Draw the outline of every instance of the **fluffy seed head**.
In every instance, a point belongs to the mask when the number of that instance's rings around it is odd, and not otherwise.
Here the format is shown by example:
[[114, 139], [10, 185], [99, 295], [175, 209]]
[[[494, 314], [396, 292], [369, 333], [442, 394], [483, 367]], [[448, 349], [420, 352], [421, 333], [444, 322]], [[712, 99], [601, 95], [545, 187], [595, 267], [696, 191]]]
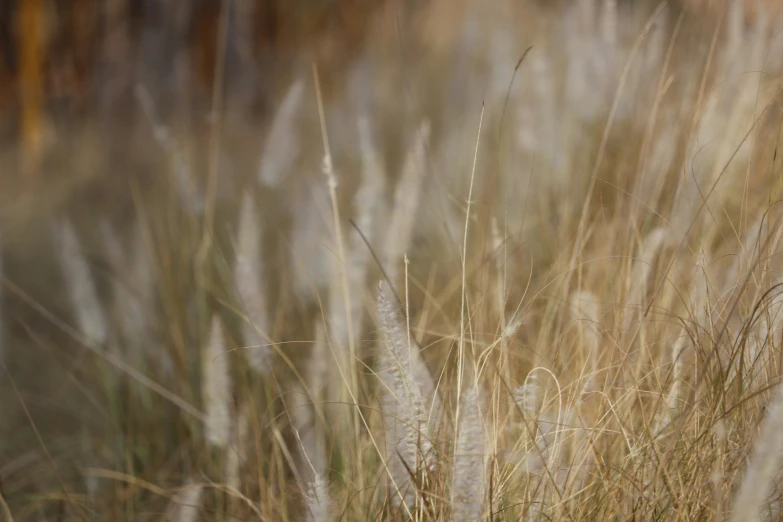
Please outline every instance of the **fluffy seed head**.
[[232, 404], [231, 383], [228, 360], [225, 348], [221, 323], [217, 316], [213, 316], [211, 326], [211, 333], [203, 355], [202, 391], [206, 412], [205, 426], [206, 438], [212, 445], [222, 448], [228, 444], [231, 431], [231, 408]]
[[734, 500], [732, 513], [731, 522], [755, 521], [760, 520], [760, 515], [771, 486], [779, 470], [780, 462], [783, 455], [783, 439], [780, 435], [783, 430], [783, 386], [778, 385], [763, 422], [746, 473], [739, 490]]
[[420, 470], [430, 465], [432, 456], [426, 412], [423, 404], [422, 393], [413, 370], [405, 325], [398, 306], [387, 295], [386, 283], [381, 283], [379, 291], [378, 306], [381, 326], [386, 341], [385, 346], [381, 348], [379, 366], [383, 386], [381, 400], [386, 428], [386, 457], [392, 481], [392, 502], [399, 504], [399, 493], [403, 496], [405, 502], [410, 508], [415, 498], [415, 486], [411, 483], [409, 470]]
[[298, 156], [301, 146], [300, 140], [296, 133], [296, 119], [302, 102], [304, 91], [304, 84], [303, 80], [298, 80], [291, 85], [274, 118], [261, 157], [259, 171], [259, 179], [264, 186], [277, 186], [285, 176], [290, 173], [292, 167]]
[[54, 240], [69, 298], [76, 315], [79, 330], [89, 341], [100, 344], [104, 343], [108, 337], [109, 328], [101, 306], [90, 270], [75, 231], [70, 221], [65, 220], [54, 225]]
[[330, 522], [332, 511], [331, 500], [329, 494], [327, 481], [321, 476], [317, 475], [314, 481], [309, 484], [306, 494], [306, 518], [307, 522]]
[[473, 385], [463, 393], [460, 421], [456, 437], [451, 489], [452, 497], [453, 520], [466, 522], [480, 520], [487, 490], [486, 461], [487, 444], [482, 419], [482, 414], [485, 407], [480, 397], [480, 393], [477, 387]]
[[197, 522], [200, 518], [200, 514], [202, 507], [202, 500], [203, 486], [200, 484], [189, 484], [178, 492], [173, 499], [168, 513], [168, 517], [169, 522]]
[[268, 332], [268, 314], [262, 273], [263, 269], [261, 255], [261, 239], [256, 208], [252, 194], [246, 193], [243, 197], [240, 211], [234, 279], [235, 286], [245, 318], [243, 326], [243, 338], [248, 350], [249, 359], [253, 369], [262, 374], [267, 374], [270, 368], [272, 352], [263, 333]]
[[402, 173], [395, 192], [394, 205], [389, 223], [388, 234], [386, 241], [385, 257], [390, 267], [394, 267], [398, 264], [409, 247], [413, 234], [415, 221], [418, 209], [424, 175], [426, 171], [426, 149], [429, 138], [429, 123], [425, 121], [421, 125], [411, 148], [406, 158]]

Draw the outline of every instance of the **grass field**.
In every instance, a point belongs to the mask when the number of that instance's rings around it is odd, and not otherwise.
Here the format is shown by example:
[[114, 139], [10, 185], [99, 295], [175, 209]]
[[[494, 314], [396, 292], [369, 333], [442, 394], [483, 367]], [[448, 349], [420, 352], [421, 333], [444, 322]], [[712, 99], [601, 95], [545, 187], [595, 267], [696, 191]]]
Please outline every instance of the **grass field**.
[[[363, 47], [337, 68], [302, 54], [263, 91], [274, 99], [268, 118], [239, 96], [254, 86], [227, 74], [225, 89], [201, 100], [137, 82], [127, 123], [100, 117], [60, 123], [35, 178], [0, 175], [3, 276], [0, 363], [0, 520], [221, 520], [499, 520], [572, 521], [595, 520], [777, 520], [783, 518], [783, 387], [783, 279], [780, 256], [783, 174], [783, 18], [762, 13], [745, 16], [738, 1], [708, 14], [665, 4], [587, 0], [554, 4], [432, 0], [407, 17], [390, 6], [372, 18]], [[13, 142], [0, 151], [0, 170], [15, 173], [24, 155]]]

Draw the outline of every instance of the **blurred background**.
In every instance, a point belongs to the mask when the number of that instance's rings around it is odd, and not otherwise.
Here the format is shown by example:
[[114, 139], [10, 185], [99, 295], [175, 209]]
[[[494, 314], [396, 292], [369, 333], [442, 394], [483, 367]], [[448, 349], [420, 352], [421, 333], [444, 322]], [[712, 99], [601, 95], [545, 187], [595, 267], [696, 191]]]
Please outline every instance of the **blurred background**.
[[[199, 362], [213, 312], [224, 316], [236, 385], [234, 412], [257, 399], [274, 419], [295, 367], [302, 368], [320, 315], [335, 329], [334, 274], [346, 270], [334, 261], [340, 236], [366, 264], [352, 284], [360, 306], [348, 320], [369, 323], [380, 273], [346, 219], [358, 220], [399, 284], [404, 254], [408, 256], [417, 336], [432, 368], [445, 366], [456, 324], [463, 227], [474, 158], [477, 183], [469, 261], [475, 302], [483, 302], [490, 264], [486, 246], [502, 235], [509, 261], [503, 270], [505, 300], [486, 317], [486, 337], [525, 308], [512, 365], [519, 375], [542, 360], [576, 380], [578, 367], [541, 347], [558, 345], [571, 278], [558, 290], [553, 274], [579, 272], [572, 285], [591, 289], [607, 307], [601, 328], [621, 341], [645, 296], [634, 292], [631, 258], [646, 258], [645, 239], [664, 226], [675, 272], [690, 274], [701, 248], [709, 253], [716, 279], [725, 282], [744, 233], [781, 194], [783, 0], [137, 0], [0, 0], [0, 232], [3, 256], [3, 358], [67, 482], [79, 491], [86, 466], [118, 470], [169, 488], [189, 477], [222, 469], [201, 446], [199, 423], [172, 405], [86, 350], [70, 326], [89, 338], [92, 327], [100, 345], [189, 404], [203, 407]], [[56, 513], [59, 485], [37, 443], [26, 412], [0, 375], [0, 451], [0, 489], [21, 519]], [[258, 293], [269, 301], [261, 329], [291, 360], [276, 360], [277, 378], [264, 380], [266, 403], [242, 361], [247, 340], [231, 267], [241, 232], [240, 206], [248, 193], [258, 207], [257, 228], [266, 275]], [[116, 481], [89, 500], [95, 513], [120, 519], [150, 503], [163, 510], [160, 498]], [[290, 463], [276, 453], [272, 463], [242, 473], [276, 518], [291, 498], [275, 503]], [[105, 316], [101, 327], [82, 315], [69, 282], [86, 272]], [[409, 203], [406, 241], [392, 247], [391, 215]], [[333, 201], [323, 172], [325, 130], [338, 184]], [[77, 236], [85, 259], [80, 269], [68, 266], [70, 234]], [[376, 328], [355, 339], [369, 368]], [[359, 487], [358, 471], [337, 493], [346, 502]], [[326, 438], [340, 457], [342, 434], [326, 423]], [[369, 164], [380, 173], [373, 200], [366, 194]], [[671, 338], [671, 326], [654, 325], [649, 338]], [[411, 156], [421, 175], [405, 186]], [[681, 304], [667, 294], [660, 307], [674, 309]], [[573, 270], [575, 258], [599, 261]], [[325, 110], [323, 130], [316, 100], [319, 93]], [[123, 319], [136, 313], [139, 322], [127, 327]], [[337, 231], [331, 206], [341, 209]]]

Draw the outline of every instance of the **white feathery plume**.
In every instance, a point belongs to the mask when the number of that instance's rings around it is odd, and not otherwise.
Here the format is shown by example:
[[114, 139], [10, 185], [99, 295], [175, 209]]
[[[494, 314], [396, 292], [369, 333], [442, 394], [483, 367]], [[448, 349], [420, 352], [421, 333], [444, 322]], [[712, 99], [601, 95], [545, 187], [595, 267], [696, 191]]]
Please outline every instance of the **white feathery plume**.
[[234, 417], [234, 421], [232, 427], [232, 438], [231, 445], [226, 452], [226, 459], [224, 469], [224, 480], [227, 485], [238, 490], [241, 486], [241, 470], [242, 464], [248, 460], [248, 456], [252, 453], [251, 425], [250, 410], [247, 403], [239, 408]]
[[430, 127], [428, 122], [424, 120], [421, 124], [406, 158], [401, 177], [396, 188], [393, 208], [389, 223], [385, 247], [385, 261], [390, 274], [391, 281], [396, 282], [399, 271], [398, 265], [409, 247], [413, 236], [415, 222], [418, 210], [423, 181], [426, 170], [426, 149], [429, 139]]
[[[597, 355], [596, 351], [598, 347], [600, 338], [599, 332], [600, 324], [600, 316], [601, 310], [600, 303], [596, 295], [588, 291], [576, 291], [571, 294], [570, 301], [570, 309], [573, 319], [580, 322], [580, 328], [583, 333], [584, 340], [588, 349], [589, 357], [593, 362], [594, 367]], [[596, 368], [592, 367], [591, 372]]]
[[296, 431], [302, 457], [299, 461], [298, 467], [306, 485], [310, 484], [316, 476], [325, 474], [327, 469], [325, 441], [324, 436], [315, 416], [313, 402], [300, 384], [294, 383], [292, 391], [288, 394], [288, 411], [294, 431]]
[[[241, 467], [242, 463], [247, 461], [253, 450], [253, 440], [251, 437], [251, 411], [247, 403], [238, 408], [234, 425], [234, 443], [236, 447], [232, 448], [237, 455], [237, 459], [239, 462], [237, 467]], [[240, 472], [238, 468], [236, 473]]]
[[695, 280], [695, 287], [690, 296], [690, 304], [693, 311], [695, 323], [699, 326], [703, 326], [708, 316], [708, 304], [707, 300], [708, 296], [708, 281], [706, 271], [708, 265], [708, 261], [704, 250], [700, 250], [697, 256], [696, 263], [693, 272], [693, 280]]
[[[352, 339], [350, 337], [349, 322], [353, 319], [346, 316], [345, 295], [342, 284], [343, 272], [346, 268], [338, 255], [332, 255], [330, 259], [332, 266], [331, 284], [329, 290], [329, 328], [330, 342], [337, 353], [340, 367], [344, 376], [348, 375], [350, 364], [350, 348]], [[358, 300], [351, 295], [350, 303], [353, 309], [353, 302]], [[340, 371], [336, 371], [335, 378], [340, 379]], [[351, 275], [346, 272], [345, 277], [350, 279]]]
[[508, 264], [507, 247], [505, 243], [505, 238], [501, 235], [497, 220], [493, 215], [491, 222], [492, 246], [492, 251], [496, 273], [496, 290], [497, 297], [496, 304], [498, 316], [501, 317], [503, 329], [507, 327], [505, 318], [506, 298], [506, 280], [508, 269]]
[[470, 522], [482, 519], [482, 512], [487, 491], [487, 442], [482, 419], [486, 409], [479, 387], [475, 384], [463, 393], [460, 423], [456, 436], [451, 488], [452, 508], [452, 520]]
[[[102, 219], [99, 225], [100, 230], [106, 250], [108, 261], [114, 274], [112, 281], [112, 296], [118, 317], [121, 332], [126, 341], [130, 341], [138, 332], [131, 329], [131, 325], [136, 317], [134, 313], [136, 309], [130, 305], [134, 299], [127, 276], [127, 269], [126, 254], [118, 236], [107, 220]], [[132, 355], [138, 355], [138, 350], [132, 350]]]
[[193, 215], [200, 215], [205, 209], [204, 199], [201, 195], [194, 181], [190, 165], [177, 144], [168, 127], [162, 124], [155, 110], [154, 104], [148, 90], [138, 83], [133, 89], [138, 103], [152, 128], [154, 139], [167, 155], [167, 159], [174, 174], [174, 179], [180, 200], [186, 210]]
[[[382, 281], [381, 285], [391, 311], [395, 313], [395, 317], [401, 327], [408, 335], [403, 338], [406, 346], [409, 350], [409, 358], [411, 374], [414, 382], [424, 402], [428, 423], [437, 422], [442, 416], [442, 406], [435, 382], [429, 369], [421, 354], [421, 348], [416, 341], [412, 333], [407, 332], [407, 323], [396, 300], [388, 295], [391, 292], [386, 283]], [[408, 341], [410, 341], [410, 346], [408, 347]]]
[[301, 149], [301, 139], [296, 133], [296, 119], [302, 103], [305, 85], [301, 79], [294, 82], [289, 88], [272, 122], [260, 161], [259, 174], [259, 179], [264, 186], [275, 186], [279, 184], [284, 176], [288, 174], [293, 166]]
[[415, 486], [411, 484], [409, 470], [415, 471], [428, 467], [432, 462], [431, 445], [426, 413], [418, 380], [414, 372], [411, 353], [414, 347], [408, 345], [409, 337], [397, 303], [393, 302], [389, 296], [385, 283], [380, 282], [378, 298], [378, 308], [381, 326], [386, 340], [386, 346], [380, 350], [379, 375], [384, 385], [382, 392], [382, 405], [386, 430], [386, 457], [391, 479], [392, 502], [399, 506], [400, 493], [408, 507], [412, 506], [415, 499]]
[[760, 357], [762, 348], [768, 339], [769, 333], [769, 324], [765, 313], [762, 309], [761, 315], [758, 319], [757, 326], [752, 330], [748, 332], [745, 347], [743, 351], [743, 358], [745, 378], [747, 382], [746, 387], [752, 387], [755, 376], [764, 370], [766, 366], [766, 360]]
[[[351, 432], [350, 416], [346, 414], [346, 404], [350, 401], [352, 381], [351, 370], [351, 340], [349, 336], [349, 327], [340, 279], [342, 267], [335, 267], [329, 292], [328, 329], [328, 343], [326, 330], [322, 323], [316, 326], [317, 341], [314, 347], [309, 370], [315, 383], [326, 395], [326, 417], [336, 425], [332, 428], [338, 432]], [[336, 265], [340, 261], [334, 256], [331, 261]]]
[[[358, 300], [352, 294], [346, 296], [342, 278], [350, 279], [350, 274], [344, 272], [343, 260], [336, 254], [330, 257], [332, 267], [331, 284], [329, 288], [329, 306], [328, 310], [329, 324], [329, 342], [334, 355], [333, 361], [330, 365], [329, 387], [327, 388], [330, 415], [336, 422], [340, 423], [339, 431], [348, 430], [350, 417], [342, 413], [346, 410], [343, 405], [349, 400], [354, 382], [352, 372], [352, 354], [351, 349], [356, 347], [351, 336], [352, 319], [346, 316], [354, 306], [353, 302]], [[346, 298], [351, 308], [346, 307]]]
[[732, 286], [742, 284], [755, 259], [757, 260], [760, 249], [765, 246], [766, 221], [764, 219], [765, 215], [761, 214], [756, 220], [747, 230], [745, 240], [732, 266], [732, 269], [728, 271], [723, 286], [723, 291], [726, 292], [730, 290]]
[[[362, 181], [355, 195], [356, 225], [371, 245], [373, 240], [376, 221], [386, 187], [385, 172], [373, 143], [371, 132], [367, 119], [362, 117], [358, 120], [359, 132], [359, 146], [362, 158]], [[347, 264], [349, 283], [355, 297], [350, 300], [350, 317], [354, 339], [358, 342], [362, 337], [362, 331], [364, 304], [360, 297], [366, 288], [365, 283], [371, 258], [370, 253], [363, 239], [357, 232], [352, 230], [348, 241]], [[335, 339], [339, 347], [341, 339]], [[347, 340], [342, 346], [347, 346]], [[346, 336], [348, 330], [344, 328]]]
[[310, 389], [313, 401], [320, 402], [327, 385], [328, 374], [328, 370], [331, 360], [328, 347], [326, 333], [323, 321], [319, 317], [315, 322], [315, 340], [306, 372], [307, 383]]
[[683, 331], [672, 346], [672, 356], [671, 386], [665, 397], [665, 401], [655, 413], [653, 428], [653, 435], [657, 435], [663, 432], [663, 430], [669, 426], [680, 410], [681, 406], [681, 391], [685, 375], [683, 358], [685, 353], [686, 343], [688, 339], [687, 332]]
[[550, 415], [542, 413], [543, 401], [543, 390], [538, 373], [531, 371], [525, 379], [525, 384], [515, 389], [513, 398], [517, 406], [522, 412], [525, 425], [524, 431], [534, 446], [526, 453], [526, 468], [528, 472], [533, 472], [541, 469], [545, 460], [551, 459], [555, 454], [550, 451], [555, 443], [556, 431], [559, 422], [553, 420]]
[[766, 416], [761, 425], [758, 437], [753, 450], [744, 479], [734, 499], [730, 522], [753, 522], [761, 520], [760, 514], [771, 488], [773, 482], [779, 472], [781, 460], [783, 456], [783, 439], [780, 435], [783, 430], [783, 385], [778, 385], [771, 402], [767, 408]]
[[326, 379], [329, 360], [325, 329], [322, 320], [316, 320], [316, 338], [306, 372], [307, 384], [311, 393], [310, 397], [300, 384], [295, 386], [291, 394], [292, 401], [289, 410], [293, 427], [296, 432], [302, 456], [298, 465], [304, 483], [302, 487], [306, 497], [307, 507], [307, 519], [315, 522], [331, 520], [331, 500], [328, 495], [328, 484], [325, 478], [328, 466], [325, 436], [315, 413], [326, 385]]
[[420, 353], [421, 349], [411, 335], [412, 352], [410, 356], [413, 375], [415, 381], [425, 402], [427, 419], [427, 423], [437, 423], [441, 417], [442, 411], [442, 407], [439, 395], [437, 391], [436, 384], [426, 363]]
[[168, 522], [197, 522], [200, 518], [200, 512], [202, 508], [202, 502], [203, 484], [190, 483], [179, 491], [177, 493], [172, 500], [167, 517]]
[[[410, 451], [404, 453], [398, 447], [403, 445], [406, 441], [403, 430], [405, 426], [400, 415], [400, 407], [396, 398], [391, 391], [387, 390], [389, 386], [383, 376], [379, 376], [382, 382], [382, 387], [380, 401], [380, 410], [383, 417], [385, 432], [385, 452], [386, 466], [389, 475], [387, 481], [391, 501], [394, 506], [399, 506], [402, 502], [410, 508], [415, 504], [415, 486], [411, 483], [410, 476], [405, 464], [411, 460], [416, 461], [415, 445], [411, 456]], [[410, 469], [415, 472], [415, 467]]]
[[127, 341], [136, 342], [145, 339], [148, 328], [147, 316], [153, 300], [155, 279], [141, 232], [137, 227], [134, 232], [132, 257], [130, 267], [127, 261], [127, 256], [114, 229], [105, 221], [101, 221], [101, 230], [109, 261], [113, 268], [119, 275], [113, 279], [113, 297], [119, 313], [120, 327], [123, 335]]
[[783, 311], [783, 296], [780, 289], [781, 279], [777, 279], [771, 286], [771, 291], [764, 307], [760, 311], [760, 315], [757, 320], [757, 324], [753, 330], [749, 332], [744, 353], [745, 369], [748, 386], [752, 386], [755, 377], [765, 372], [769, 363], [769, 355], [762, 353], [763, 348], [774, 340], [779, 334], [781, 327], [781, 311]]
[[666, 118], [665, 122], [658, 127], [664, 129], [656, 133], [650, 146], [650, 151], [644, 159], [642, 170], [635, 183], [634, 194], [641, 202], [652, 204], [651, 197], [656, 194], [655, 187], [658, 180], [666, 175], [674, 159], [678, 144], [678, 136], [668, 130], [675, 125], [673, 123], [666, 125], [672, 118]]
[[[672, 365], [671, 386], [665, 400], [665, 407], [656, 413], [654, 431], [658, 433], [668, 426], [682, 406], [682, 388], [685, 378], [685, 359], [689, 345], [687, 344], [690, 340], [688, 330], [682, 329], [672, 347]], [[696, 257], [695, 264], [692, 274], [691, 283], [694, 288], [690, 293], [689, 301], [697, 329], [705, 324], [708, 314], [706, 307], [708, 287], [705, 271], [708, 263], [704, 251], [700, 250]]]
[[501, 340], [506, 341], [513, 338], [517, 333], [523, 322], [523, 317], [520, 315], [508, 322], [504, 329], [502, 331], [500, 337]]
[[262, 374], [267, 374], [271, 367], [272, 350], [267, 344], [266, 334], [269, 326], [268, 312], [263, 281], [263, 266], [261, 254], [261, 235], [255, 203], [252, 194], [246, 193], [242, 200], [239, 219], [236, 258], [236, 264], [234, 272], [234, 282], [245, 318], [243, 326], [243, 340], [249, 351], [248, 356], [253, 369]]
[[228, 444], [231, 431], [231, 418], [232, 402], [231, 381], [228, 357], [226, 353], [221, 323], [218, 315], [213, 315], [209, 340], [204, 349], [202, 361], [202, 393], [206, 411], [205, 426], [205, 433], [207, 441], [216, 447], [223, 448]]
[[241, 468], [243, 463], [247, 460], [249, 452], [248, 447], [249, 442], [250, 424], [249, 411], [246, 404], [237, 410], [232, 408], [232, 419], [230, 430], [231, 439], [229, 445], [225, 448], [223, 478], [225, 485], [238, 491], [240, 490], [242, 484], [241, 479]]
[[78, 238], [72, 225], [69, 220], [65, 220], [54, 225], [54, 241], [62, 270], [70, 302], [75, 311], [79, 330], [91, 342], [101, 344], [107, 340], [109, 328], [100, 303], [87, 261], [80, 246]]
[[527, 422], [533, 423], [537, 421], [538, 415], [542, 405], [542, 396], [541, 388], [537, 374], [530, 372], [525, 380], [525, 384], [517, 388], [514, 393], [514, 400], [521, 410]]
[[680, 395], [684, 377], [684, 363], [683, 358], [685, 351], [685, 344], [687, 340], [687, 335], [680, 335], [675, 342], [672, 349], [672, 361], [673, 365], [672, 378], [672, 386], [667, 401], [667, 405], [670, 413], [674, 414], [680, 409]]
[[494, 301], [497, 315], [500, 319], [501, 332], [497, 342], [500, 346], [500, 355], [498, 366], [506, 382], [511, 380], [509, 365], [509, 342], [516, 334], [522, 323], [522, 314], [517, 311], [507, 321], [506, 314], [507, 295], [506, 282], [508, 275], [508, 268], [509, 260], [507, 254], [507, 246], [504, 238], [501, 234], [498, 225], [497, 220], [494, 216], [491, 221], [492, 245], [492, 253], [495, 263], [495, 290], [496, 297]]
[[332, 508], [327, 481], [320, 475], [316, 475], [315, 480], [310, 483], [306, 492], [306, 522], [327, 522], [332, 520]]
[[597, 378], [594, 372], [584, 382], [580, 394], [568, 416], [570, 420], [569, 424], [579, 426], [573, 438], [571, 464], [576, 470], [574, 477], [574, 481], [577, 491], [582, 489], [589, 478], [591, 463], [587, 458], [591, 450], [590, 439], [593, 429], [582, 413], [582, 407], [591, 394], [596, 391]]
[[600, 303], [596, 295], [588, 291], [576, 291], [571, 294], [570, 301], [570, 309], [573, 319], [580, 321], [583, 338], [587, 347], [588, 375], [583, 385], [575, 404], [568, 415], [570, 425], [577, 426], [572, 444], [572, 463], [577, 470], [575, 477], [577, 487], [581, 487], [587, 479], [588, 467], [586, 462], [589, 449], [589, 437], [592, 430], [588, 425], [580, 412], [581, 407], [594, 389], [597, 378], [600, 339], [599, 326], [601, 312]]
[[163, 375], [170, 375], [173, 370], [173, 363], [169, 352], [163, 349], [153, 335], [153, 324], [156, 305], [157, 278], [155, 261], [153, 255], [153, 246], [146, 243], [143, 224], [139, 223], [132, 232], [129, 274], [132, 287], [132, 294], [127, 306], [126, 317], [122, 319], [125, 331], [125, 335], [137, 345], [138, 349], [146, 352], [150, 361], [160, 365]]
[[767, 309], [767, 314], [769, 318], [767, 329], [770, 334], [777, 336], [783, 327], [783, 278], [778, 278], [771, 286], [772, 290], [770, 295], [769, 302]]
[[[709, 212], [705, 212], [698, 218], [698, 213], [703, 201], [701, 189], [706, 184], [712, 184], [715, 180], [714, 176], [725, 167], [739, 141], [733, 144], [727, 144], [730, 138], [739, 136], [742, 132], [738, 122], [730, 122], [726, 107], [737, 107], [737, 100], [721, 99], [721, 90], [707, 94], [700, 106], [696, 107], [696, 129], [688, 139], [686, 151], [687, 164], [703, 163], [706, 168], [697, 168], [682, 174], [679, 179], [670, 219], [671, 226], [676, 235], [671, 242], [678, 243], [682, 241], [686, 232], [691, 229], [691, 233], [699, 233], [695, 225], [703, 225]], [[741, 154], [737, 153], [731, 163], [739, 163]], [[708, 155], [704, 157], [704, 145], [710, 143]]]
[[324, 244], [326, 238], [333, 237], [329, 219], [330, 213], [329, 192], [322, 183], [304, 183], [298, 188], [301, 192], [296, 196], [301, 203], [294, 213], [291, 234], [291, 256], [296, 275], [294, 283], [295, 291], [298, 297], [308, 302], [315, 298], [314, 292], [324, 288], [330, 283], [331, 269]]
[[631, 309], [624, 316], [624, 331], [628, 332], [632, 320], [643, 311], [644, 303], [644, 299], [647, 293], [647, 288], [649, 277], [653, 270], [655, 258], [667, 239], [668, 229], [664, 227], [658, 227], [648, 234], [643, 243], [641, 251], [637, 260], [635, 261], [633, 269], [630, 273], [629, 288], [627, 302]]
[[356, 224], [370, 243], [372, 244], [378, 207], [382, 204], [382, 198], [386, 188], [386, 175], [384, 167], [373, 140], [369, 120], [365, 117], [360, 117], [358, 121], [359, 135], [359, 147], [362, 163], [362, 182], [355, 196], [356, 208]]
[[[770, 247], [767, 240], [769, 227], [763, 212], [747, 230], [745, 240], [736, 258], [723, 283], [723, 292], [728, 293], [734, 290], [739, 292], [754, 264], [757, 260], [765, 256], [761, 249]], [[738, 359], [734, 361], [734, 365], [731, 369], [730, 380], [738, 374], [740, 365], [744, 362], [749, 363], [745, 367], [751, 382], [754, 373], [760, 371], [760, 368], [754, 368], [754, 362], [756, 358], [759, 344], [759, 334], [766, 338], [768, 325], [764, 315], [759, 321], [759, 330], [755, 332], [748, 332], [747, 350], [743, 352], [744, 361]], [[760, 361], [759, 366], [764, 365]]]
[[[330, 402], [335, 405], [346, 404], [353, 398], [358, 391], [356, 364], [356, 339], [352, 333], [353, 321], [351, 315], [353, 308], [351, 302], [355, 299], [350, 285], [351, 277], [349, 270], [343, 229], [339, 224], [339, 206], [337, 194], [338, 181], [327, 140], [324, 135], [325, 152], [322, 159], [322, 172], [326, 179], [332, 209], [334, 249], [333, 254], [329, 257], [331, 269], [330, 275], [328, 316], [330, 344], [334, 355], [335, 363], [332, 367], [333, 373], [330, 381], [333, 385], [328, 388]], [[330, 408], [335, 413], [335, 418], [339, 424], [337, 430], [344, 433], [358, 428], [357, 417], [342, 415]], [[351, 419], [353, 426], [348, 423]]]

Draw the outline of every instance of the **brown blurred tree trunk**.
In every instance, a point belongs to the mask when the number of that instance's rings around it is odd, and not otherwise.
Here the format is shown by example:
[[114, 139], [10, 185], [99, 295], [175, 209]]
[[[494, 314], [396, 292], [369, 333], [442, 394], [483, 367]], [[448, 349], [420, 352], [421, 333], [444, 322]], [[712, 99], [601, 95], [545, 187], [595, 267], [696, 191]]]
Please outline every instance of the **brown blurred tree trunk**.
[[19, 78], [18, 83], [21, 106], [21, 120], [20, 124], [22, 139], [23, 168], [29, 175], [37, 172], [43, 145], [44, 129], [44, 90], [43, 86], [44, 32], [44, 0], [20, 0], [18, 32], [19, 48]]

